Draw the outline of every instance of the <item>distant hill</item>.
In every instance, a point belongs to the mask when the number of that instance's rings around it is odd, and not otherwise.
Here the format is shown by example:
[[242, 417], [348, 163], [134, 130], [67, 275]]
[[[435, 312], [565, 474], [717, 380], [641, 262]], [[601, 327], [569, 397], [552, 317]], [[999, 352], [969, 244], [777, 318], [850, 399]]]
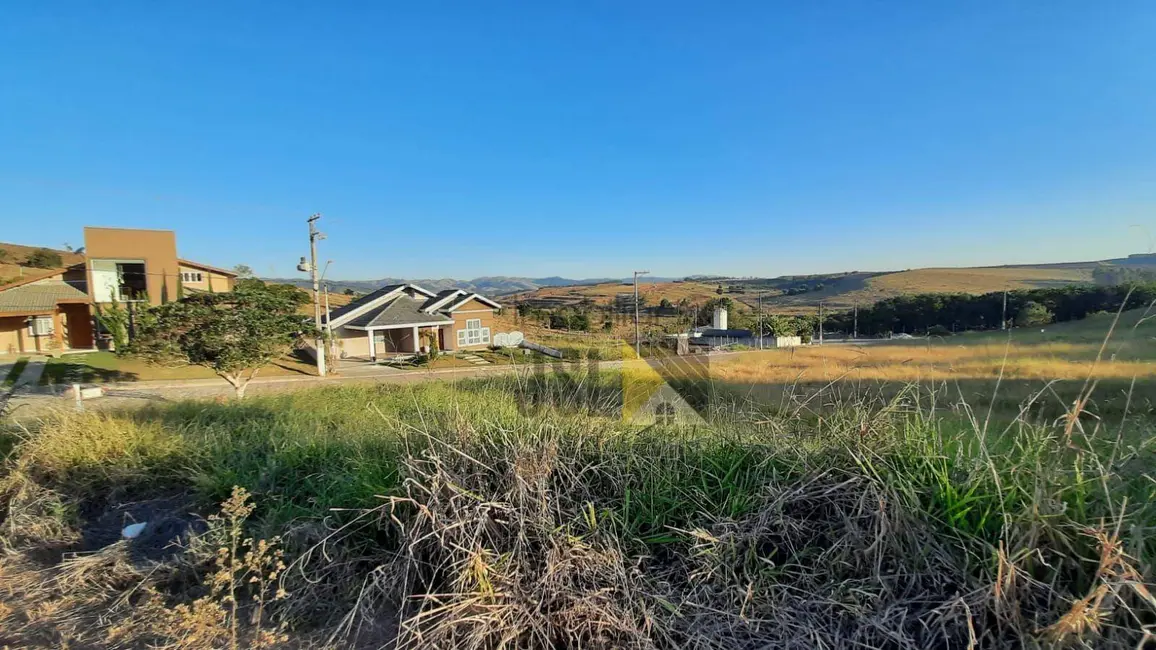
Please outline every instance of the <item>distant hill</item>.
[[[460, 280], [451, 278], [431, 279], [406, 279], [389, 277], [372, 280], [326, 280], [332, 292], [343, 292], [346, 288], [361, 293], [367, 293], [385, 285], [409, 282], [433, 291], [456, 288], [479, 293], [490, 296], [500, 296], [536, 290], [545, 287], [562, 287], [595, 285], [610, 282], [625, 282], [633, 279], [619, 280], [602, 278], [590, 279], [572, 279], [554, 276], [542, 278], [512, 277], [505, 276], [487, 276], [466, 280]], [[261, 278], [269, 282], [289, 284], [305, 288], [311, 287], [309, 278]], [[640, 281], [648, 283], [673, 281], [673, 278], [654, 278], [646, 277]]]
[[[6, 243], [0, 243], [0, 285], [33, 275], [43, 274], [51, 270], [58, 270], [84, 261], [83, 254], [69, 251], [44, 247], [28, 246]], [[26, 265], [29, 256], [38, 250], [48, 250], [61, 256], [61, 265], [50, 269], [33, 267]]]
[[[656, 304], [664, 298], [675, 304], [684, 299], [697, 305], [723, 294], [742, 305], [754, 307], [761, 302], [765, 310], [777, 313], [814, 313], [821, 303], [830, 310], [845, 310], [857, 305], [868, 305], [888, 297], [924, 293], [960, 293], [979, 294], [998, 291], [1093, 283], [1096, 269], [1127, 268], [1156, 269], [1156, 255], [1140, 254], [1111, 260], [1046, 264], [959, 268], [930, 268], [895, 271], [851, 271], [838, 273], [782, 276], [771, 278], [729, 278], [722, 276], [692, 276], [672, 282], [661, 279], [656, 283], [648, 283], [642, 291], [648, 304]], [[547, 286], [516, 294], [511, 300], [548, 308], [585, 304], [605, 305], [613, 301], [616, 294], [631, 291], [630, 287], [615, 281], [588, 286]]]

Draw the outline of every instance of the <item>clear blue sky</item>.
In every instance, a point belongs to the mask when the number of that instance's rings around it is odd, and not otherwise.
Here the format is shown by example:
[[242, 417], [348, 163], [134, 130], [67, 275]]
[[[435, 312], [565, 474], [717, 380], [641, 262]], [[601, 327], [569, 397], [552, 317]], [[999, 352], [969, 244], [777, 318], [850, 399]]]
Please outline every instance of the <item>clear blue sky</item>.
[[250, 264], [261, 274], [288, 275], [305, 248], [305, 217], [323, 212], [323, 257], [335, 260], [331, 276], [345, 278], [506, 275], [625, 276], [638, 267], [660, 274], [727, 273], [750, 275], [1095, 259], [1148, 250], [1137, 223], [1156, 231], [1156, 1], [1041, 1], [1035, 2], [265, 2], [9, 2], [0, 21], [0, 240], [44, 245], [79, 244], [83, 224], [176, 229], [181, 255], [219, 265]]

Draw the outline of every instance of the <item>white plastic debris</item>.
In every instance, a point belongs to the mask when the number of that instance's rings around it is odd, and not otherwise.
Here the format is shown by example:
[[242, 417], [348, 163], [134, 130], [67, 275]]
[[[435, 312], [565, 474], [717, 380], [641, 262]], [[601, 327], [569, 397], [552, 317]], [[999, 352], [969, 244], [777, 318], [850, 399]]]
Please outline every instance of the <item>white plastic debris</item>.
[[143, 531], [147, 525], [147, 522], [139, 522], [141, 523], [136, 523], [126, 526], [122, 531], [122, 536], [126, 539], [133, 539], [139, 536]]

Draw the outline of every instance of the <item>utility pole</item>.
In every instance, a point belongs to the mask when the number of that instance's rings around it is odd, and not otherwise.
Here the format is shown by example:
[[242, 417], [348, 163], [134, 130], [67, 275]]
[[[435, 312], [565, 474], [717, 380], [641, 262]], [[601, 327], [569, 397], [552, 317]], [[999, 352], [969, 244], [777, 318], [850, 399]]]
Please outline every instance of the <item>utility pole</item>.
[[758, 349], [763, 349], [763, 291], [758, 291]]
[[311, 276], [313, 295], [315, 327], [319, 338], [315, 343], [318, 376], [326, 377], [325, 352], [325, 347], [322, 343], [323, 336], [321, 325], [321, 309], [319, 279], [317, 269], [317, 241], [324, 239], [324, 235], [318, 231], [315, 224], [320, 218], [321, 214], [313, 214], [307, 221], [309, 227], [310, 249], [310, 262], [307, 266]]
[[639, 294], [638, 279], [640, 275], [648, 274], [649, 271], [633, 271], [634, 285], [634, 307], [636, 343], [636, 355], [641, 359], [640, 346], [639, 304]]
[[853, 331], [853, 339], [857, 339], [857, 335], [858, 331], [857, 326], [857, 303], [855, 303], [853, 307], [854, 320]]
[[1001, 321], [1001, 330], [1007, 330], [1007, 290], [1005, 289], [1003, 293], [1003, 303]]
[[821, 301], [819, 304], [819, 321], [818, 325], [819, 343], [820, 346], [823, 345], [824, 336], [823, 335], [823, 304]]

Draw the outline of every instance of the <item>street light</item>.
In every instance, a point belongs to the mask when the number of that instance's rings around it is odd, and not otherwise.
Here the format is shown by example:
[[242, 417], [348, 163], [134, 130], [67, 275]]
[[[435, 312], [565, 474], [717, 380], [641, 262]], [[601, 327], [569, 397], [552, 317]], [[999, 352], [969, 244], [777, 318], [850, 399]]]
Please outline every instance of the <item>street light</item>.
[[639, 298], [638, 279], [640, 275], [644, 275], [649, 273], [649, 271], [633, 271], [634, 287], [634, 301], [636, 340], [636, 355], [641, 359], [640, 346], [639, 306]]

